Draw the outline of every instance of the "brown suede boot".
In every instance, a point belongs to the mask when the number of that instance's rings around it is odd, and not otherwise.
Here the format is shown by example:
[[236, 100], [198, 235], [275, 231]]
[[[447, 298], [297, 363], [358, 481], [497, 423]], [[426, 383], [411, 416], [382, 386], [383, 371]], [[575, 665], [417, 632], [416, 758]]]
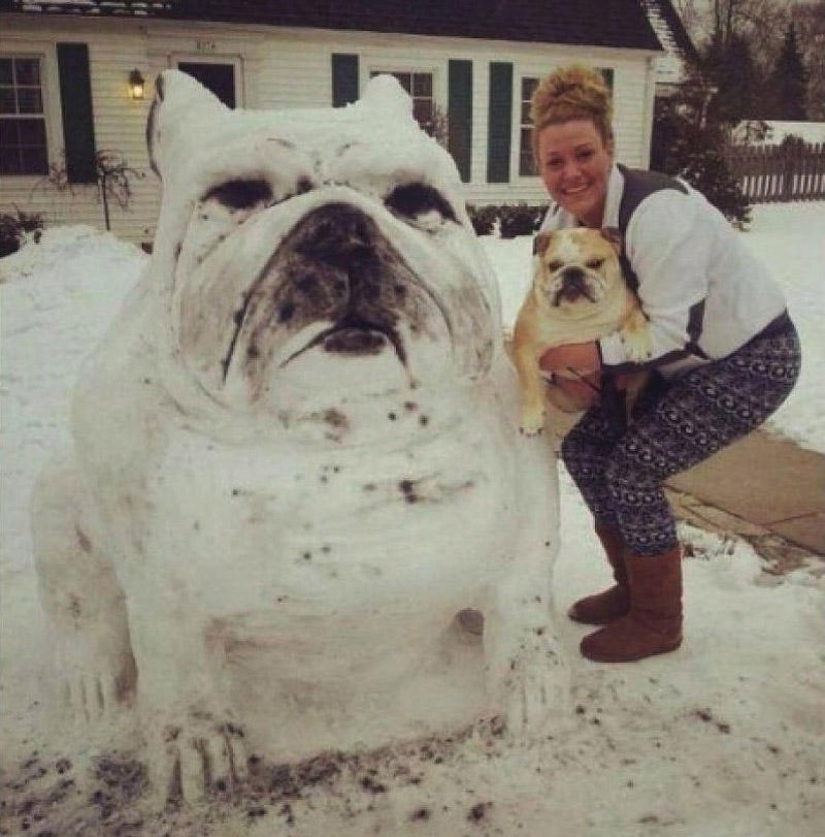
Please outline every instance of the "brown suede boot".
[[632, 603], [628, 614], [598, 631], [585, 637], [580, 646], [582, 655], [596, 662], [629, 662], [676, 649], [682, 643], [682, 596], [681, 551], [678, 546], [657, 556], [624, 555]]
[[624, 559], [625, 545], [620, 531], [615, 527], [596, 527], [596, 533], [603, 546], [613, 572], [616, 585], [600, 593], [583, 598], [575, 602], [568, 611], [569, 618], [580, 623], [598, 625], [605, 625], [625, 615], [631, 605]]

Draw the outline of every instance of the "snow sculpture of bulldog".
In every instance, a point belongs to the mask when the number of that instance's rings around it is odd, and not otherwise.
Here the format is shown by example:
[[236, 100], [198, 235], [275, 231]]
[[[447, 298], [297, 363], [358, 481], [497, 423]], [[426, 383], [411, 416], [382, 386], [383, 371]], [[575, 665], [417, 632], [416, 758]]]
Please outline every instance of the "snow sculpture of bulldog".
[[[125, 718], [146, 747], [159, 794], [197, 798], [218, 781], [236, 782], [251, 754], [284, 761], [330, 748], [365, 747], [456, 728], [486, 714], [505, 713], [508, 728], [532, 734], [563, 714], [568, 685], [550, 603], [551, 567], [557, 547], [557, 484], [547, 443], [518, 435], [516, 382], [502, 346], [496, 285], [464, 211], [457, 172], [451, 158], [412, 120], [410, 100], [391, 77], [373, 79], [359, 103], [336, 111], [232, 112], [185, 74], [169, 70], [160, 76], [147, 130], [152, 164], [163, 181], [163, 200], [152, 259], [141, 282], [82, 375], [73, 403], [73, 452], [41, 479], [34, 508], [37, 561], [43, 599], [75, 713], [96, 724], [107, 747]], [[482, 641], [463, 630], [457, 615], [468, 608], [485, 615]]]

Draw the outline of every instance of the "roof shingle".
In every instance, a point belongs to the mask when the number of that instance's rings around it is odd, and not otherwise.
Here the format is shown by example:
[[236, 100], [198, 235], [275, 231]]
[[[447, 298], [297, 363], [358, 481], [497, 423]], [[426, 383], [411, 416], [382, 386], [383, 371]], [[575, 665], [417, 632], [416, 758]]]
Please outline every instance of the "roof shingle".
[[519, 41], [528, 42], [661, 50], [661, 46], [639, 0], [464, 0], [414, 0], [404, 3], [381, 0], [39, 0], [0, 0], [0, 11], [107, 16], [126, 16], [346, 30]]

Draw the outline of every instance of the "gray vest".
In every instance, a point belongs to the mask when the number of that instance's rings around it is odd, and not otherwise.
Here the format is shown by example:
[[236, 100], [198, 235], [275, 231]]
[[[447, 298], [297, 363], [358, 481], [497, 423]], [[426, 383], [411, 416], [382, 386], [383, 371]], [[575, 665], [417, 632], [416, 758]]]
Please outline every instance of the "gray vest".
[[684, 184], [673, 178], [658, 172], [628, 168], [618, 163], [619, 168], [624, 178], [624, 188], [619, 208], [619, 228], [622, 238], [622, 250], [620, 256], [620, 261], [625, 279], [629, 287], [635, 292], [640, 284], [627, 255], [624, 241], [631, 216], [642, 201], [651, 194], [663, 190], [672, 189], [687, 194], [687, 190]]

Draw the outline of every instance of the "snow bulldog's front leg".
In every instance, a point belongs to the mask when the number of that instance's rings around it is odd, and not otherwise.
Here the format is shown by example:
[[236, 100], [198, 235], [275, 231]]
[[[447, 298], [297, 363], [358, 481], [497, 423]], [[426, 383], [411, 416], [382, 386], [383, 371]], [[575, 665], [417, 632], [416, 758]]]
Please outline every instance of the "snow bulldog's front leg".
[[146, 744], [151, 790], [156, 806], [161, 807], [170, 802], [199, 805], [214, 795], [231, 797], [246, 771], [247, 756], [243, 728], [227, 697], [222, 674], [225, 663], [225, 651], [220, 641], [209, 629], [210, 621], [188, 598], [165, 595], [163, 589], [145, 590], [134, 602], [134, 647], [141, 674], [138, 692], [139, 717]]
[[73, 457], [68, 456], [44, 471], [35, 488], [32, 504], [34, 552], [41, 602], [51, 628], [50, 646], [53, 654], [55, 680], [62, 688], [60, 698], [63, 721], [69, 720], [69, 728], [61, 723], [61, 731], [68, 732], [72, 727], [88, 745], [111, 748], [128, 741], [131, 736], [133, 720], [132, 712], [138, 675], [132, 650], [124, 595], [104, 547], [100, 523], [93, 514], [85, 487], [78, 476]]
[[516, 502], [512, 524], [515, 532], [509, 570], [495, 590], [493, 604], [486, 616], [484, 635], [485, 665], [489, 691], [506, 719], [508, 729], [517, 736], [534, 737], [563, 722], [570, 715], [571, 689], [568, 665], [557, 631], [552, 592], [552, 569], [558, 549], [558, 494], [553, 451], [543, 439], [517, 439]]

